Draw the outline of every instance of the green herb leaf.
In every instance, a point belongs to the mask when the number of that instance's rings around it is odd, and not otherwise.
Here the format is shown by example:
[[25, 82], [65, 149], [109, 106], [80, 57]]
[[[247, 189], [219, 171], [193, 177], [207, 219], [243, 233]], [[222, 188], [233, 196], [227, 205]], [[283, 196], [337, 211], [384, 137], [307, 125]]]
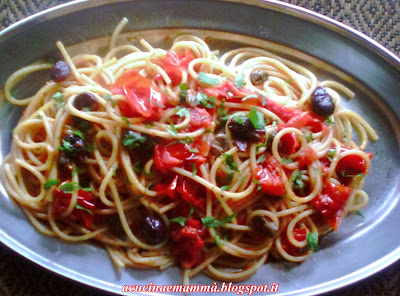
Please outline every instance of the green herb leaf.
[[44, 189], [48, 190], [49, 189], [53, 186], [54, 186], [58, 185], [61, 181], [58, 179], [50, 179], [45, 183], [44, 184]]
[[358, 215], [362, 217], [363, 219], [365, 217], [363, 213], [360, 211], [356, 211], [356, 215]]
[[188, 148], [188, 151], [192, 153], [199, 153], [199, 150], [196, 148]]
[[112, 99], [111, 95], [107, 94], [106, 94], [102, 97], [105, 99], [109, 101], [110, 101], [112, 107], [114, 108], [116, 105], [116, 101]]
[[216, 221], [214, 217], [205, 217], [201, 218], [201, 220], [204, 226], [205, 226], [208, 228], [224, 226], [225, 224], [229, 222], [234, 218], [235, 218], [237, 214], [235, 213], [231, 215], [230, 215], [219, 221], [217, 219]]
[[177, 136], [177, 130], [174, 124], [174, 123], [171, 122], [170, 124], [170, 128], [167, 127], [167, 132], [171, 134], [173, 136]]
[[86, 211], [87, 212], [91, 215], [93, 216], [93, 212], [91, 210], [81, 206], [78, 204], [77, 203], [74, 207], [77, 209]]
[[353, 178], [358, 177], [364, 175], [364, 173], [362, 172], [357, 173], [353, 170], [343, 170], [341, 173], [342, 177], [346, 177]]
[[57, 93], [53, 94], [52, 99], [57, 103], [57, 107], [59, 108], [63, 106], [65, 104], [64, 99], [64, 95], [60, 92], [55, 92]]
[[195, 164], [196, 163], [192, 163], [192, 172], [193, 176], [197, 175], [197, 168]]
[[228, 172], [228, 174], [231, 174], [233, 170], [234, 171], [239, 171], [237, 165], [233, 160], [232, 156], [229, 154], [226, 153], [222, 154], [222, 156], [223, 158], [224, 156], [226, 165]]
[[244, 85], [245, 84], [244, 79], [244, 75], [242, 72], [240, 73], [237, 75], [236, 74], [235, 81], [235, 86], [239, 88], [242, 88]]
[[73, 134], [84, 140], [84, 137], [81, 131], [79, 130], [72, 130]]
[[267, 102], [266, 99], [266, 98], [264, 95], [262, 98], [262, 106], [265, 106]]
[[179, 217], [176, 217], [170, 220], [170, 222], [177, 223], [184, 227], [185, 227], [185, 225], [186, 217], [181, 216], [177, 216]]
[[65, 183], [59, 186], [59, 189], [66, 193], [72, 193], [78, 190], [83, 188], [76, 182], [67, 182], [69, 183]]
[[336, 153], [336, 149], [329, 149], [329, 151], [327, 155], [327, 156], [329, 160], [329, 161], [333, 161], [334, 156]]
[[231, 185], [225, 185], [220, 188], [220, 189], [224, 191], [229, 190], [231, 187]]
[[180, 105], [184, 104], [186, 100], [188, 89], [188, 88], [187, 84], [184, 83], [179, 85], [180, 91]]
[[266, 159], [266, 155], [264, 154], [262, 154], [256, 161], [257, 164], [260, 163], [264, 162]]
[[201, 73], [198, 73], [198, 77], [200, 81], [210, 85], [216, 85], [220, 84], [220, 80], [218, 78], [212, 77], [203, 72], [199, 72]]
[[306, 138], [308, 142], [311, 142], [312, 140], [312, 133], [310, 132], [311, 133], [302, 134], [302, 136]]
[[294, 187], [299, 189], [303, 189], [304, 185], [304, 183], [302, 179], [302, 175], [303, 176], [301, 171], [299, 171], [294, 175], [293, 179], [293, 183]]
[[315, 252], [319, 250], [318, 239], [318, 234], [316, 233], [307, 233], [306, 237], [308, 244], [312, 250], [313, 251]]
[[59, 149], [62, 151], [66, 152], [69, 153], [67, 152], [71, 152], [73, 151], [73, 147], [70, 142], [67, 141], [63, 139], [62, 142], [62, 143]]
[[120, 116], [122, 120], [126, 123], [130, 125], [131, 124], [126, 116], [120, 115], [122, 116]]
[[249, 112], [249, 118], [255, 129], [261, 129], [265, 127], [264, 115], [261, 112], [257, 111], [256, 107], [252, 107]]
[[331, 125], [335, 125], [335, 122], [329, 117], [325, 119], [325, 121], [326, 123]]
[[183, 117], [188, 117], [190, 113], [188, 108], [178, 108], [177, 112], [176, 113], [178, 116]]
[[220, 237], [218, 233], [215, 233], [216, 245], [219, 246], [220, 246]]
[[208, 109], [213, 109], [215, 108], [216, 98], [214, 97], [208, 97], [207, 94], [199, 92], [196, 95], [196, 99], [198, 103], [202, 105], [204, 107]]
[[130, 132], [130, 133], [125, 136], [122, 141], [123, 146], [128, 148], [129, 149], [134, 149], [139, 147], [144, 143], [145, 143], [147, 139], [139, 133], [138, 133], [131, 131]]
[[245, 122], [244, 118], [240, 116], [234, 115], [233, 114], [233, 118], [237, 123], [242, 124]]
[[285, 163], [293, 163], [293, 159], [288, 158], [284, 158], [283, 156], [282, 161]]

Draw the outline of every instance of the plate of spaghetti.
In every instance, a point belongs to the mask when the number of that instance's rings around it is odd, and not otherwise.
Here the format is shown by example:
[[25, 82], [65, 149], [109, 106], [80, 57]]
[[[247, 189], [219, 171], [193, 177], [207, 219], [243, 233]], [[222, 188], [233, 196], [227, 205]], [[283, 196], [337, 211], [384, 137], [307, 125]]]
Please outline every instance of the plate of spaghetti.
[[[397, 237], [391, 237], [370, 253], [362, 245], [381, 238], [375, 231], [380, 226], [388, 234], [395, 230], [393, 216], [398, 211], [398, 123], [382, 92], [373, 84], [366, 86], [362, 75], [341, 67], [342, 62], [327, 62], [319, 57], [255, 36], [215, 30], [211, 27], [187, 28], [184, 17], [177, 25], [171, 20], [162, 29], [152, 28], [129, 30], [132, 22], [129, 15], [122, 15], [124, 5], [147, 7], [144, 1], [125, 3], [115, 2], [98, 6], [105, 11], [112, 9], [121, 21], [108, 22], [110, 35], [72, 45], [68, 38], [58, 38], [51, 46], [51, 53], [15, 69], [5, 78], [3, 112], [12, 133], [7, 142], [7, 128], [3, 128], [1, 175], [4, 232], [0, 238], [24, 255], [50, 269], [77, 280], [112, 292], [198, 292], [199, 284], [210, 286], [200, 292], [215, 292], [229, 282], [233, 293], [250, 293], [250, 287], [269, 287], [268, 292], [295, 293], [315, 293], [332, 289], [364, 277], [380, 269], [368, 269], [362, 275], [356, 272], [380, 260], [382, 268], [399, 256]], [[84, 1], [78, 4], [71, 17], [61, 9], [52, 11], [54, 22], [65, 17], [75, 20], [87, 11], [97, 10]], [[215, 5], [235, 7], [242, 5], [251, 10], [259, 4], [259, 11], [281, 12], [271, 4], [270, 10], [260, 4], [216, 1]], [[334, 261], [337, 255], [353, 265], [349, 267]], [[29, 233], [28, 242], [12, 231]], [[147, 291], [128, 284], [148, 285]], [[172, 283], [178, 290], [166, 290]], [[134, 26], [139, 22], [132, 16]]]

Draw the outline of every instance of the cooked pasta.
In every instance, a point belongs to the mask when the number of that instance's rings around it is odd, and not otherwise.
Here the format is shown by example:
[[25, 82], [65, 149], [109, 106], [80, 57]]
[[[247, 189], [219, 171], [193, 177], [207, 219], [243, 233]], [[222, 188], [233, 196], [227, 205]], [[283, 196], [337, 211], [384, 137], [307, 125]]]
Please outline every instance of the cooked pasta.
[[[193, 35], [180, 35], [169, 49], [155, 48], [143, 39], [138, 47], [128, 44], [118, 45], [118, 35], [128, 20], [124, 19], [117, 27], [110, 39], [110, 47], [107, 55], [81, 54], [71, 57], [61, 41], [56, 44], [64, 60], [51, 65], [41, 62], [18, 70], [6, 81], [3, 97], [14, 104], [27, 106], [14, 131], [10, 152], [3, 162], [1, 171], [2, 181], [7, 192], [22, 209], [32, 224], [43, 234], [74, 242], [94, 240], [104, 246], [116, 266], [125, 267], [166, 269], [177, 264], [183, 268], [184, 283], [200, 272], [220, 280], [241, 281], [251, 276], [271, 258], [301, 263], [317, 250], [319, 237], [326, 232], [337, 229], [343, 217], [364, 207], [368, 202], [368, 194], [362, 189], [365, 176], [369, 173], [372, 154], [364, 152], [369, 140], [375, 141], [379, 136], [360, 115], [342, 107], [342, 96], [353, 97], [353, 92], [335, 81], [321, 81], [308, 69], [260, 48], [240, 48], [223, 53], [210, 49], [205, 41]], [[51, 79], [31, 97], [20, 100], [13, 97], [12, 90], [28, 73], [50, 71]]]

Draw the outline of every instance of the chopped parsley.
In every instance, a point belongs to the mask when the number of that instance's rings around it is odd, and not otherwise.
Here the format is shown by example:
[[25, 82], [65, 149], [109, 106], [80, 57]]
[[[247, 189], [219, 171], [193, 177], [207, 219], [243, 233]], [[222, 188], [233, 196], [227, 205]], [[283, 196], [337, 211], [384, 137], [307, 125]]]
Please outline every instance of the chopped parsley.
[[202, 105], [204, 107], [208, 109], [214, 109], [216, 104], [216, 98], [214, 97], [208, 97], [207, 94], [199, 92], [196, 95], [196, 99], [198, 103]]
[[198, 77], [200, 81], [210, 85], [216, 85], [220, 84], [220, 80], [217, 78], [212, 77], [203, 72], [199, 72], [201, 73], [198, 73]]
[[356, 210], [356, 215], [361, 216], [363, 219], [365, 217], [363, 213], [362, 212], [358, 210], [357, 212]]
[[45, 183], [44, 184], [44, 189], [47, 189], [45, 190], [52, 188], [50, 187], [54, 186], [58, 185], [61, 181], [58, 179], [50, 179]]
[[301, 171], [298, 171], [293, 177], [293, 184], [294, 188], [301, 189], [305, 188], [304, 187], [304, 183], [302, 179], [302, 175], [303, 176]]
[[83, 210], [87, 212], [91, 215], [93, 216], [93, 212], [91, 210], [81, 206], [79, 204], [75, 204], [75, 206], [74, 206], [76, 209]]
[[177, 110], [175, 114], [181, 117], [188, 117], [190, 113], [188, 108], [178, 108], [175, 110]]
[[193, 176], [196, 176], [197, 174], [197, 168], [195, 164], [196, 163], [192, 163], [192, 172]]
[[336, 149], [329, 149], [329, 151], [327, 155], [329, 161], [332, 161], [334, 157], [334, 156], [336, 153]]
[[177, 130], [175, 125], [173, 125], [175, 124], [171, 122], [170, 125], [170, 127], [166, 129], [168, 133], [172, 135], [173, 136], [177, 136]]
[[52, 99], [57, 103], [57, 107], [59, 108], [63, 106], [65, 104], [64, 99], [64, 95], [60, 92], [55, 92], [57, 93], [53, 94]]
[[319, 250], [318, 239], [318, 234], [316, 233], [307, 233], [306, 237], [308, 244], [311, 249], [311, 250], [315, 252]]
[[231, 187], [231, 185], [225, 185], [220, 188], [223, 192], [224, 191], [229, 190]]
[[59, 189], [66, 193], [72, 193], [80, 189], [82, 189], [86, 191], [90, 191], [90, 188], [83, 188], [76, 182], [67, 182], [69, 183], [65, 183], [59, 186]]
[[287, 158], [281, 157], [283, 158], [281, 158], [283, 162], [289, 164], [289, 163], [293, 163], [293, 159]]
[[232, 174], [234, 170], [235, 171], [239, 171], [239, 170], [236, 163], [233, 160], [232, 156], [229, 154], [226, 153], [222, 154], [222, 156], [225, 160], [226, 167], [228, 172], [228, 174]]
[[147, 139], [139, 133], [138, 133], [131, 131], [123, 138], [122, 142], [123, 146], [127, 147], [129, 149], [134, 149], [139, 147], [144, 143], [145, 143]]
[[209, 217], [211, 216], [201, 218], [201, 220], [204, 226], [205, 226], [208, 228], [218, 227], [223, 226], [234, 218], [235, 218], [237, 214], [235, 213], [231, 215], [230, 215], [219, 221], [214, 218], [215, 217]]
[[187, 217], [179, 216], [177, 217], [176, 217], [170, 220], [170, 222], [177, 223], [184, 227], [185, 226], [186, 218]]
[[244, 85], [245, 84], [244, 79], [244, 74], [242, 73], [240, 73], [236, 75], [235, 80], [235, 86], [239, 88], [242, 88]]
[[112, 107], [114, 108], [116, 105], [116, 101], [112, 99], [111, 95], [107, 94], [106, 94], [102, 97], [105, 99], [109, 101], [110, 101]]
[[256, 161], [257, 164], [260, 163], [264, 162], [266, 159], [266, 155], [264, 154], [262, 154]]
[[249, 112], [249, 118], [255, 129], [261, 129], [265, 127], [264, 115], [261, 112], [257, 111], [256, 107], [252, 107]]

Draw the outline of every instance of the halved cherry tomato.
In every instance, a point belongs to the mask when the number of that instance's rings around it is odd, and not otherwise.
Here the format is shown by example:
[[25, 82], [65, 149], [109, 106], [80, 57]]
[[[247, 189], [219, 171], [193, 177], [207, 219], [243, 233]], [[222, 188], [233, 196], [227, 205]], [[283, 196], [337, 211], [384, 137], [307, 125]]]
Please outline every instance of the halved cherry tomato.
[[[354, 176], [361, 174], [369, 173], [367, 171], [367, 165], [365, 159], [359, 155], [355, 154], [350, 154], [340, 159], [335, 169], [337, 174], [342, 181], [347, 182], [351, 177], [350, 181]], [[342, 146], [340, 151], [342, 152], [350, 150], [349, 148]], [[371, 153], [367, 153], [368, 157], [371, 159], [374, 155]]]
[[187, 269], [201, 262], [201, 251], [204, 245], [203, 235], [205, 231], [199, 220], [192, 217], [186, 220], [185, 227], [179, 226], [175, 228], [172, 232], [172, 237], [173, 245], [171, 253], [179, 262], [185, 269]]
[[189, 113], [190, 111], [190, 121], [189, 128], [190, 130], [194, 130], [202, 127], [206, 128], [212, 125], [212, 117], [208, 111], [203, 108], [199, 108], [195, 107], [197, 108], [190, 108]]
[[267, 99], [266, 99], [263, 106], [274, 113], [285, 122], [289, 121], [290, 119], [303, 113], [303, 112], [297, 109], [283, 106], [280, 105], [271, 100]]
[[206, 156], [208, 155], [210, 148], [210, 144], [206, 142], [200, 138], [196, 138], [192, 144], [177, 143], [169, 144], [158, 144], [154, 146], [154, 160], [156, 168], [162, 172], [166, 173], [166, 172], [174, 167], [181, 167], [186, 163], [191, 165], [195, 164], [197, 168], [199, 166], [206, 161]]
[[[76, 205], [72, 212], [67, 216], [65, 218], [80, 224], [84, 227], [89, 230], [92, 225], [94, 217], [93, 211], [95, 208], [95, 200], [92, 194], [81, 189], [77, 191], [78, 196]], [[53, 190], [53, 205], [52, 212], [55, 219], [60, 219], [69, 206], [71, 201], [72, 193], [66, 193], [59, 188], [59, 186]], [[59, 185], [61, 185], [68, 182], [64, 182]]]
[[151, 119], [159, 119], [166, 104], [167, 100], [162, 93], [156, 86], [152, 85], [152, 81], [148, 78], [144, 77], [136, 70], [127, 70], [119, 77], [112, 88], [112, 92], [115, 94], [119, 94], [123, 95], [128, 99], [125, 101], [121, 101], [118, 103], [122, 116], [131, 117], [139, 115]]
[[285, 194], [285, 190], [284, 183], [279, 173], [281, 166], [273, 156], [269, 155], [263, 162], [258, 165], [254, 173], [255, 177], [259, 182], [261, 186], [262, 191], [269, 195], [274, 196], [281, 196]]
[[308, 166], [310, 165], [318, 159], [317, 153], [316, 152], [311, 146], [307, 146], [307, 148], [302, 152], [300, 154], [298, 158], [299, 164], [299, 168], [303, 168], [304, 166]]
[[195, 57], [192, 52], [187, 48], [183, 54], [179, 52], [175, 51], [168, 51], [163, 61], [162, 67], [169, 77], [170, 77], [172, 85], [175, 86], [180, 84], [182, 80], [182, 70], [186, 70], [188, 67], [188, 65]]
[[164, 194], [168, 196], [173, 199], [176, 199], [178, 183], [178, 175], [175, 175], [169, 183], [157, 183], [155, 186], [155, 188], [158, 194]]
[[293, 127], [299, 129], [304, 128], [302, 127], [307, 127], [311, 130], [310, 131], [314, 133], [323, 131], [328, 129], [328, 124], [323, 122], [323, 118], [313, 114], [314, 113], [306, 112], [302, 112], [290, 118], [284, 125], [286, 127]]
[[297, 136], [296, 134], [292, 132], [293, 133], [288, 133], [282, 136], [281, 139], [279, 146], [279, 150], [281, 153], [289, 155], [294, 153], [299, 149], [300, 145], [299, 141], [297, 140]]
[[326, 222], [331, 226], [333, 230], [337, 230], [342, 217], [344, 208], [347, 201], [351, 192], [351, 190], [348, 186], [335, 184], [325, 180], [322, 190], [320, 194], [315, 197], [312, 201], [313, 206], [317, 208], [322, 215]]
[[[243, 88], [239, 88], [231, 81], [227, 80], [221, 84], [211, 87], [202, 90], [210, 97], [214, 97], [220, 100], [225, 99], [230, 102], [235, 102], [240, 103], [245, 96], [255, 93], [251, 92]], [[260, 105], [259, 98], [248, 98], [245, 102], [249, 104]]]
[[180, 197], [196, 208], [199, 208], [204, 209], [206, 200], [205, 197], [206, 197], [205, 188], [196, 182], [195, 182], [190, 179], [185, 178], [180, 181], [177, 189], [179, 194], [180, 194]]
[[[302, 249], [292, 245], [289, 241], [286, 234], [286, 230], [281, 238], [281, 244], [283, 249], [289, 254], [293, 256], [301, 256], [304, 251]], [[300, 241], [304, 241], [306, 238], [307, 230], [304, 228], [297, 228], [293, 229], [293, 231], [294, 236], [295, 240]]]

